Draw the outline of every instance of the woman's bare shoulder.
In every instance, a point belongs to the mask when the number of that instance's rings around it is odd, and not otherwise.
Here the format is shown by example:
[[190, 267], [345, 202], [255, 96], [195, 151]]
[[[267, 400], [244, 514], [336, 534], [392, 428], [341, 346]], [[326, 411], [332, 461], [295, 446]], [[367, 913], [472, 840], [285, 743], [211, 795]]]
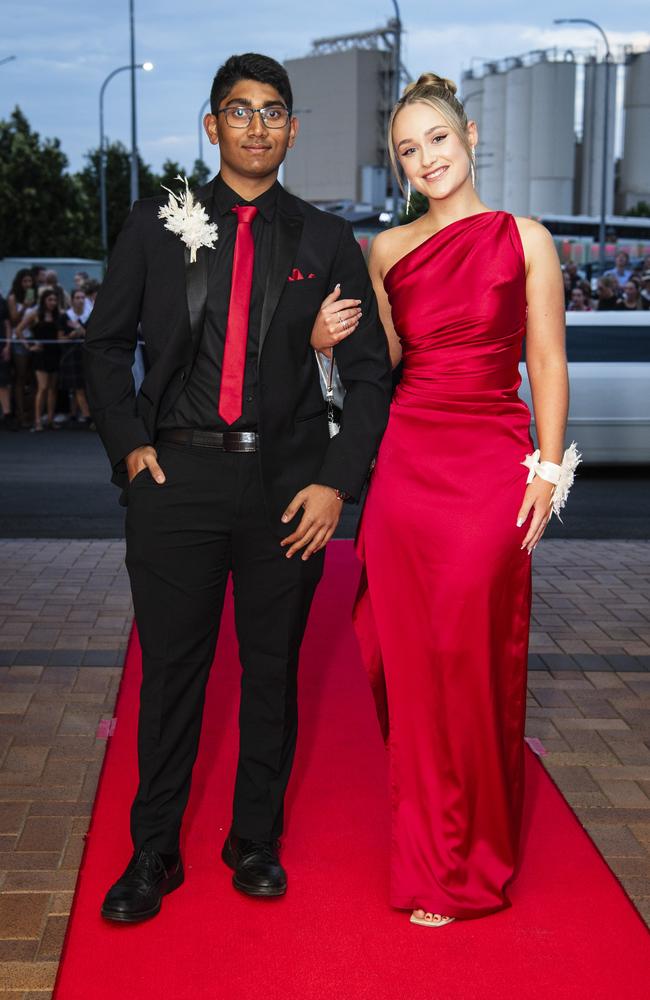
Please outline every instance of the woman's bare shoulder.
[[513, 216], [515, 222], [518, 228], [522, 241], [527, 241], [532, 247], [553, 245], [553, 239], [551, 234], [545, 226], [533, 219], [523, 216]]
[[518, 229], [528, 269], [535, 262], [557, 259], [557, 253], [552, 235], [545, 226], [533, 219], [527, 217], [513, 216]]
[[370, 263], [383, 277], [396, 261], [400, 259], [409, 249], [417, 238], [413, 228], [414, 222], [395, 227], [383, 231], [374, 238], [371, 249]]

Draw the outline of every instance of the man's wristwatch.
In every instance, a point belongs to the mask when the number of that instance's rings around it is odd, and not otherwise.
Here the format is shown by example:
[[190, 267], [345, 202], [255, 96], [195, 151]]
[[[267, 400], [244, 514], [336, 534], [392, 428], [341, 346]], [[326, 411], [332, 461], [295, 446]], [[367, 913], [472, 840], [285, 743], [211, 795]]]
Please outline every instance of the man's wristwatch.
[[351, 499], [351, 495], [344, 491], [335, 488], [335, 493], [338, 500], [345, 502]]

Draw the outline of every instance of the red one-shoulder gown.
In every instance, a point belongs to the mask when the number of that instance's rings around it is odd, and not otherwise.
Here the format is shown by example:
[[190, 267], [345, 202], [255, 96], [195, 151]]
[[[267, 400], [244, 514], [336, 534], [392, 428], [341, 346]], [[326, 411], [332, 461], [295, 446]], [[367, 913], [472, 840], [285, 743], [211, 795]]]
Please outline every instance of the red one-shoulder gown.
[[504, 212], [484, 212], [452, 222], [398, 261], [384, 277], [394, 324], [403, 346], [403, 372], [372, 478], [356, 546], [364, 567], [353, 618], [389, 751], [392, 809], [391, 904], [399, 908], [417, 908], [462, 918], [480, 916], [508, 906], [506, 887], [516, 867], [522, 810], [527, 656], [531, 593], [531, 558], [520, 548], [526, 529], [515, 524], [526, 486], [527, 469], [520, 463], [532, 449], [529, 408], [518, 396], [520, 360], [526, 320], [524, 253], [514, 217]]

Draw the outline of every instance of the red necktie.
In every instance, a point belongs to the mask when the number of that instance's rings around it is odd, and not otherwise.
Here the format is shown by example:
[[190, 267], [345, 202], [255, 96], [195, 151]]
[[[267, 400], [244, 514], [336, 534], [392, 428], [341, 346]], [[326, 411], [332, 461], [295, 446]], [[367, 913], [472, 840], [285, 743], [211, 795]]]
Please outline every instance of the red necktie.
[[241, 416], [243, 388], [249, 320], [249, 314], [254, 258], [254, 245], [251, 224], [258, 211], [255, 206], [234, 206], [233, 211], [237, 214], [238, 224], [233, 259], [230, 299], [227, 323], [218, 412], [225, 422], [230, 425]]

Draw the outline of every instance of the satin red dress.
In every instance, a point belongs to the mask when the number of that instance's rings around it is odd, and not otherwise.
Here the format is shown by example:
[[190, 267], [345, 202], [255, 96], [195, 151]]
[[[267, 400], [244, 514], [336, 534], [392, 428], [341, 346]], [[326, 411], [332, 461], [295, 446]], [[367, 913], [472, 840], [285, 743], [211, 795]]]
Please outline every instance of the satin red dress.
[[355, 626], [390, 755], [392, 820], [390, 900], [393, 906], [465, 918], [483, 915], [508, 906], [506, 887], [516, 868], [522, 811], [527, 657], [531, 594], [531, 558], [520, 548], [526, 529], [515, 526], [529, 471], [520, 463], [532, 450], [529, 409], [518, 396], [520, 359], [526, 320], [524, 251], [513, 216], [503, 212], [484, 212], [452, 222], [400, 259], [386, 274], [384, 283], [403, 350], [403, 371], [370, 485], [356, 546], [364, 568], [354, 613]]

